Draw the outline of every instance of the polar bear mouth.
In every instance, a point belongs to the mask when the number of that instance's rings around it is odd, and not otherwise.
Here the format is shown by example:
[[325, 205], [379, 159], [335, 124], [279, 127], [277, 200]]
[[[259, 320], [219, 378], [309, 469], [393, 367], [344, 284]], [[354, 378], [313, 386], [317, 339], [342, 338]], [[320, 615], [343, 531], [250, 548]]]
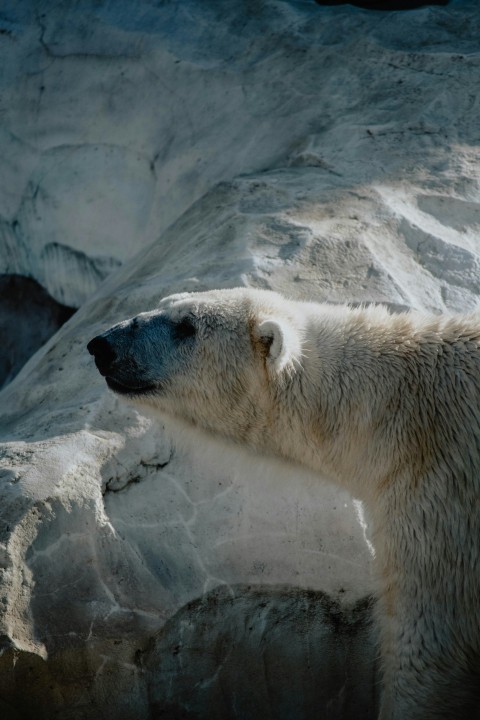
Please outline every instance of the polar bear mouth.
[[155, 386], [151, 385], [141, 386], [134, 386], [126, 385], [113, 378], [110, 376], [106, 376], [105, 379], [109, 388], [115, 392], [119, 394], [133, 394], [137, 395], [151, 392], [155, 390]]

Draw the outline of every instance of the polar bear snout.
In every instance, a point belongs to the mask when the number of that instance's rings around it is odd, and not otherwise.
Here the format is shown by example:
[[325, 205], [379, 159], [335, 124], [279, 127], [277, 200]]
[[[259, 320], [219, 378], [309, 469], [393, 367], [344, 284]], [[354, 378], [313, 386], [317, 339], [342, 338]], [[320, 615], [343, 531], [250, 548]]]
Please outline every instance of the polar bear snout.
[[111, 370], [112, 366], [116, 359], [116, 353], [112, 345], [106, 337], [100, 335], [94, 338], [88, 343], [87, 348], [88, 352], [94, 357], [96, 366], [102, 376], [108, 375]]
[[108, 386], [115, 393], [132, 396], [158, 394], [177, 367], [178, 361], [176, 350], [180, 344], [191, 346], [191, 332], [188, 327], [183, 328], [183, 335], [177, 339], [174, 331], [175, 325], [161, 313], [154, 312], [143, 314], [134, 318], [120, 322], [91, 340], [87, 346], [87, 350], [94, 358], [97, 369], [105, 379]]

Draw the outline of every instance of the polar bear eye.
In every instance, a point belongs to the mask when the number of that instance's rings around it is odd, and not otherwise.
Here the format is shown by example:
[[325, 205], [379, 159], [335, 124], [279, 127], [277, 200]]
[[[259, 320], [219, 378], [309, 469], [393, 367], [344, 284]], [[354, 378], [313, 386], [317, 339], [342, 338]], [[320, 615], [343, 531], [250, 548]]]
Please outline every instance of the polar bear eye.
[[193, 323], [190, 319], [186, 317], [177, 323], [174, 329], [174, 335], [177, 340], [184, 340], [194, 336], [196, 332], [196, 329]]

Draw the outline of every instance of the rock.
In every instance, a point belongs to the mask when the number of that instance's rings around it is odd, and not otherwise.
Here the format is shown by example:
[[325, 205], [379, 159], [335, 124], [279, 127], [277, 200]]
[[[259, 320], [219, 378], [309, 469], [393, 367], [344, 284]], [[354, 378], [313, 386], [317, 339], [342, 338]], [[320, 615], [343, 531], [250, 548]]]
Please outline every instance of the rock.
[[315, 0], [319, 5], [334, 6], [349, 4], [353, 6], [371, 10], [390, 11], [409, 10], [429, 5], [447, 5], [450, 0]]
[[[267, 1], [253, 14], [240, 2], [185, 2], [181, 5], [140, 3], [134, 13], [123, 3], [100, 5], [92, 0], [68, 7], [58, 0], [43, 14], [33, 2], [9, 3], [0, 19], [2, 177], [0, 181], [0, 273], [27, 275], [37, 280], [59, 303], [78, 308], [111, 270], [153, 241], [216, 182], [286, 164], [293, 148], [316, 136], [320, 144], [310, 157], [330, 172], [331, 182], [346, 172], [370, 178], [393, 168], [383, 148], [403, 150], [407, 142], [411, 162], [416, 146], [423, 156], [439, 145], [465, 146], [476, 131], [474, 97], [467, 89], [475, 83], [478, 17], [474, 0], [447, 8], [426, 7], [416, 12], [378, 16], [347, 6], [324, 8], [313, 3]], [[362, 158], [377, 156], [376, 171], [370, 173]]]
[[376, 717], [379, 690], [376, 673], [377, 647], [371, 621], [371, 607], [368, 602], [360, 602], [348, 609], [322, 594], [296, 588], [258, 585], [220, 588], [189, 604], [171, 618], [160, 632], [153, 647], [145, 652], [142, 663], [147, 672], [151, 718], [169, 720], [207, 718], [211, 720], [230, 720], [244, 718], [260, 720], [270, 716], [280, 720], [304, 720], [319, 717], [319, 709], [325, 709], [327, 716], [349, 720], [364, 720]]
[[0, 275], [0, 345], [2, 352], [0, 359], [0, 387], [10, 381], [33, 353], [47, 341], [73, 314], [74, 309], [62, 305], [53, 300], [37, 282], [32, 279], [15, 275]]
[[[44, 19], [24, 3], [1, 14], [0, 52], [5, 52], [2, 104], [5, 132], [0, 233], [6, 272], [29, 273], [65, 304], [75, 297], [82, 307], [36, 354], [1, 393], [0, 558], [0, 691], [2, 718], [141, 720], [155, 711], [192, 717], [234, 716], [233, 693], [237, 686], [243, 709], [248, 681], [237, 674], [264, 665], [265, 679], [258, 680], [258, 712], [280, 712], [284, 676], [305, 696], [304, 715], [337, 718], [341, 712], [375, 716], [373, 631], [368, 629], [370, 597], [374, 592], [367, 519], [357, 501], [304, 471], [221, 444], [195, 432], [185, 437], [173, 423], [143, 416], [107, 392], [85, 348], [89, 339], [115, 322], [152, 307], [168, 292], [246, 285], [276, 289], [291, 296], [336, 302], [385, 302], [395, 311], [409, 306], [434, 311], [474, 309], [478, 304], [478, 36], [480, 17], [476, 1], [379, 16], [357, 9], [270, 1], [253, 13], [237, 2], [147, 5], [122, 13], [122, 5], [56, 6]], [[319, 639], [312, 656], [319, 673], [308, 672], [307, 635]]]

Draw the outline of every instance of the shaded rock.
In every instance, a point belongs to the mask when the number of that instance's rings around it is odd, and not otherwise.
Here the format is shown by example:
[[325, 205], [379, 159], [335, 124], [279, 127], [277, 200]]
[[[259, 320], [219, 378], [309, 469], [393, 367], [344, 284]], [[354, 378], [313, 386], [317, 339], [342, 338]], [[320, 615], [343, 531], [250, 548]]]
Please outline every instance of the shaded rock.
[[234, 586], [216, 590], [184, 607], [171, 618], [152, 642], [141, 662], [146, 672], [152, 719], [219, 720], [263, 720], [271, 717], [277, 720], [310, 720], [336, 718], [344, 720], [372, 720], [377, 717], [379, 688], [376, 669], [377, 647], [372, 621], [372, 603], [366, 600], [346, 608], [323, 594], [291, 587], [251, 586]]
[[[104, 697], [102, 717], [121, 720], [125, 718], [149, 717], [149, 710], [146, 701], [146, 688], [142, 680], [141, 670], [133, 663], [124, 663], [121, 638], [111, 637], [110, 642], [99, 645], [95, 643], [76, 645], [71, 635], [69, 644], [65, 643], [63, 650], [56, 653], [46, 662], [36, 654], [19, 651], [13, 648], [4, 651], [0, 659], [0, 709], [5, 720], [30, 720], [34, 717], [40, 720], [80, 720], [98, 717], [97, 703], [94, 699], [98, 689], [98, 681], [101, 677], [102, 692], [110, 697]], [[118, 665], [128, 668], [119, 676]], [[119, 665], [112, 661], [113, 657]]]
[[327, 6], [335, 6], [347, 4], [361, 8], [372, 10], [387, 11], [410, 10], [428, 5], [447, 5], [450, 0], [315, 0], [316, 4]]
[[[84, 299], [93, 293], [101, 282], [115, 269], [121, 264], [117, 259], [105, 256], [88, 255], [82, 251], [75, 250], [59, 243], [48, 242], [43, 247], [40, 256], [45, 272], [45, 276], [52, 294], [64, 301], [68, 300], [77, 306], [81, 305]], [[64, 279], [70, 278], [67, 284]]]
[[34, 352], [46, 342], [74, 313], [75, 309], [58, 303], [33, 279], [16, 275], [0, 275], [0, 346], [2, 350], [0, 354], [0, 387], [11, 380]]

